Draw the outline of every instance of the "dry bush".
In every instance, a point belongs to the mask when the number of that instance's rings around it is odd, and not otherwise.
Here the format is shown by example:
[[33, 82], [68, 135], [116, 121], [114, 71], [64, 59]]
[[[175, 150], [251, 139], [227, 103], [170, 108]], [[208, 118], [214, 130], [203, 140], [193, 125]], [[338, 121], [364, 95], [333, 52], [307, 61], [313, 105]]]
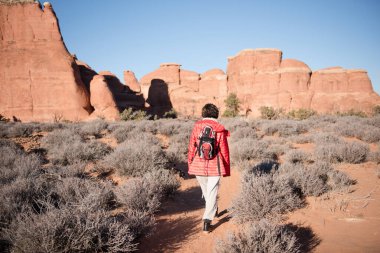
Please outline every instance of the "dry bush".
[[316, 146], [315, 153], [316, 159], [318, 160], [335, 163], [344, 162], [356, 164], [361, 163], [366, 161], [369, 154], [369, 148], [367, 144], [363, 144], [354, 140], [353, 142], [345, 142], [325, 144], [323, 145], [321, 144]]
[[94, 136], [98, 138], [101, 137], [101, 132], [106, 129], [107, 129], [108, 125], [109, 124], [105, 121], [100, 119], [96, 120], [94, 120], [89, 122], [85, 122], [80, 129], [80, 134], [83, 136], [90, 135]]
[[237, 164], [241, 162], [253, 160], [270, 159], [277, 159], [276, 153], [275, 153], [269, 149], [269, 145], [268, 141], [245, 138], [238, 141], [234, 142], [230, 145], [231, 155], [231, 160]]
[[345, 117], [335, 124], [332, 128], [336, 133], [342, 136], [350, 137], [354, 137], [359, 139], [365, 142], [372, 143], [380, 141], [380, 130], [379, 125], [375, 125], [367, 124], [371, 122], [367, 119], [362, 119], [355, 117]]
[[219, 121], [225, 128], [233, 133], [234, 132], [239, 129], [247, 127], [249, 127], [249, 123], [244, 119], [235, 117], [236, 118], [221, 118]]
[[188, 145], [190, 138], [191, 131], [187, 132], [182, 132], [178, 134], [174, 135], [170, 137], [169, 146], [167, 150], [166, 151], [167, 156], [170, 161], [174, 163], [186, 163], [187, 161], [188, 149]]
[[337, 143], [342, 143], [343, 139], [338, 136], [333, 134], [334, 133], [316, 133], [312, 135], [312, 136], [314, 143], [322, 145], [326, 144]]
[[297, 239], [295, 233], [288, 229], [286, 226], [273, 223], [265, 219], [260, 220], [260, 221], [252, 223], [243, 230], [235, 234], [229, 234], [225, 241], [218, 240], [216, 245], [215, 252], [220, 253], [249, 253], [253, 252], [274, 253], [281, 253], [285, 252], [290, 253], [296, 253], [300, 252], [300, 248], [301, 246]]
[[326, 192], [330, 189], [327, 184], [328, 178], [328, 173], [332, 168], [326, 163], [319, 163], [313, 164], [309, 166], [305, 166], [299, 163], [283, 163], [279, 169], [281, 177], [288, 179], [291, 183], [293, 188], [297, 191], [302, 193], [302, 195], [307, 196], [319, 196]]
[[128, 182], [117, 190], [118, 200], [130, 209], [137, 210], [142, 212], [146, 212], [152, 214], [158, 210], [160, 206], [163, 199], [175, 193], [179, 187], [179, 183], [174, 174], [167, 170], [158, 170], [148, 173], [141, 178], [135, 178], [128, 180]]
[[312, 162], [312, 159], [311, 154], [302, 150], [295, 149], [293, 150], [289, 150], [291, 151], [287, 152], [284, 158], [285, 162], [296, 164], [294, 163], [305, 163]]
[[374, 162], [378, 164], [380, 163], [380, 151], [376, 151], [374, 152], [370, 152], [368, 156], [368, 160]]
[[24, 123], [16, 122], [14, 123], [2, 123], [0, 124], [1, 126], [0, 130], [2, 130], [0, 136], [1, 137], [15, 138], [16, 137], [27, 137], [32, 136], [33, 132], [37, 132], [41, 129], [39, 129], [39, 125], [34, 123]]
[[273, 135], [277, 132], [281, 137], [285, 137], [302, 134], [307, 132], [308, 131], [307, 124], [304, 123], [299, 121], [289, 120], [278, 120], [274, 121], [266, 121], [268, 122], [262, 124], [261, 129], [266, 135]]
[[92, 210], [79, 207], [67, 207], [57, 209], [51, 206], [48, 211], [43, 214], [36, 214], [28, 212], [19, 215], [12, 223], [5, 236], [13, 244], [12, 252], [131, 252], [136, 250], [136, 245], [133, 241], [134, 237], [129, 228], [128, 223], [120, 222], [115, 218], [111, 217], [102, 210]]
[[111, 148], [104, 143], [98, 142], [93, 140], [89, 142], [85, 142], [76, 130], [70, 129], [59, 129], [53, 131], [42, 139], [42, 146], [47, 149], [48, 157], [51, 162], [55, 164], [61, 164], [63, 165], [72, 164], [83, 161], [94, 161], [100, 159], [106, 155], [111, 152]]
[[168, 160], [158, 143], [158, 141], [155, 137], [150, 134], [144, 134], [139, 136], [135, 136], [126, 140], [115, 149], [112, 153], [105, 157], [101, 163], [103, 167], [108, 168], [113, 168], [120, 172], [122, 175], [135, 176], [141, 176], [150, 171], [167, 168]]
[[258, 220], [262, 218], [272, 218], [290, 211], [294, 210], [303, 206], [304, 202], [293, 190], [291, 183], [287, 178], [280, 177], [275, 173], [266, 174], [262, 173], [257, 174], [255, 173], [246, 172], [243, 176], [241, 193], [233, 202], [232, 211], [233, 209], [233, 216], [239, 223], [243, 223]]
[[355, 181], [350, 179], [344, 172], [333, 170], [330, 163], [322, 162], [317, 162], [313, 164], [306, 165], [299, 163], [292, 163], [286, 162], [281, 165], [279, 169], [280, 178], [281, 177], [287, 178], [291, 183], [296, 192], [300, 192], [304, 196], [319, 196], [331, 190], [338, 190], [354, 184], [355, 184]]
[[40, 157], [34, 154], [28, 155], [25, 154], [20, 151], [15, 150], [9, 147], [0, 147], [0, 184], [5, 184], [12, 183], [16, 178], [21, 177], [25, 178], [38, 171], [41, 167], [41, 161]]
[[312, 143], [314, 139], [313, 140], [313, 136], [309, 135], [305, 135], [301, 134], [303, 135], [298, 135], [289, 137], [288, 140], [292, 142], [293, 143], [301, 144]]
[[239, 141], [239, 140], [247, 138], [253, 139], [257, 139], [258, 137], [255, 129], [249, 126], [245, 126], [247, 127], [242, 127], [235, 129], [231, 135], [231, 142]]

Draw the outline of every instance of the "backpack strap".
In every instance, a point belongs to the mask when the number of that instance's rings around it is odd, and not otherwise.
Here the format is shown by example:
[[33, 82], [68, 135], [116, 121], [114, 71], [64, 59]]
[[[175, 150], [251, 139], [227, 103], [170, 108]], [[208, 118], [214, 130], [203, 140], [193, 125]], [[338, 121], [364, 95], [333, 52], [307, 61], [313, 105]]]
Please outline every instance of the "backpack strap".
[[220, 163], [219, 154], [221, 137], [220, 137], [217, 148], [216, 153], [217, 160], [217, 164], [219, 176], [221, 176]]

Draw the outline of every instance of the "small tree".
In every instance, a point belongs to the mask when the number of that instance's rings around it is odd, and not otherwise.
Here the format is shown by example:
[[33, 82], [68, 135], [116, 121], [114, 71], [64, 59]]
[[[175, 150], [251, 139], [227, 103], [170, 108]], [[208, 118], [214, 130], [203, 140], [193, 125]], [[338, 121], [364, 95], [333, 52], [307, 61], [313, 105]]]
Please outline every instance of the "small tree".
[[263, 106], [262, 106], [258, 109], [260, 110], [261, 118], [264, 119], [274, 120], [279, 118], [283, 113], [283, 112], [282, 108], [278, 109], [274, 109], [273, 107]]
[[224, 117], [236, 117], [238, 114], [240, 109], [240, 105], [241, 103], [235, 93], [230, 93], [226, 99], [225, 98], [224, 102], [226, 106], [226, 109], [223, 114]]

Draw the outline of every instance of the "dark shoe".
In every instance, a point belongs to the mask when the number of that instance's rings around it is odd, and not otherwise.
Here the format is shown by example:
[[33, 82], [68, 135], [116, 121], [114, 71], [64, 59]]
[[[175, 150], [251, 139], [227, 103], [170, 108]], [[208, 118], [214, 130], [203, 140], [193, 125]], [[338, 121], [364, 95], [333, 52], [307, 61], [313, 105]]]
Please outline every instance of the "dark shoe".
[[208, 233], [211, 231], [211, 221], [207, 219], [204, 220], [203, 228], [203, 232]]

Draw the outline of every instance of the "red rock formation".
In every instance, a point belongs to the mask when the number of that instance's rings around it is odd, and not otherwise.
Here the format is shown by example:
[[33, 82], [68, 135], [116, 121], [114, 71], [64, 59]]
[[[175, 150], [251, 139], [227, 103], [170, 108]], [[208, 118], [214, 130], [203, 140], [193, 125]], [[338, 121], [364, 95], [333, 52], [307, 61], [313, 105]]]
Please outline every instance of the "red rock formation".
[[73, 57], [68, 53], [61, 36], [57, 19], [51, 5], [46, 3], [43, 11], [38, 3], [31, 3], [27, 4], [14, 4], [6, 5], [0, 4], [0, 91], [0, 113], [8, 117], [14, 116], [24, 121], [50, 121], [57, 117], [72, 120], [78, 120], [86, 118], [92, 110], [90, 103], [88, 91], [80, 78], [78, 67], [75, 63]]
[[128, 70], [124, 71], [124, 79], [125, 85], [129, 87], [132, 91], [137, 93], [141, 92], [141, 88], [139, 83], [135, 76], [135, 75], [132, 71]]
[[91, 97], [91, 103], [95, 110], [91, 115], [90, 119], [101, 117], [99, 118], [104, 118], [108, 120], [115, 120], [119, 119], [119, 109], [117, 105], [116, 101], [110, 89], [109, 88], [108, 83], [105, 76], [101, 75], [95, 75], [91, 81], [90, 87]]

